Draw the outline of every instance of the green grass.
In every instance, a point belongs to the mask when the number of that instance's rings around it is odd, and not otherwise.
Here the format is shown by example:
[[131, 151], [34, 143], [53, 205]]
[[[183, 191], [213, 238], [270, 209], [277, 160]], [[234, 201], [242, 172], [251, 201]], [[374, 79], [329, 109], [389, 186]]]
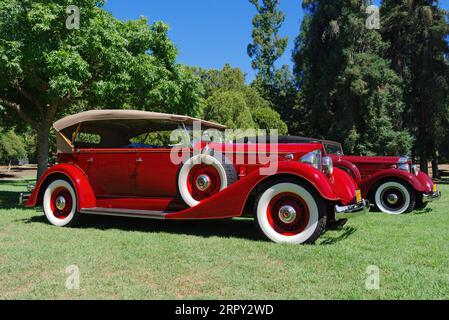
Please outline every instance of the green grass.
[[[17, 208], [18, 192], [26, 189], [26, 182], [0, 182], [0, 299], [7, 299], [196, 299], [449, 299], [449, 186], [442, 186], [443, 199], [430, 205], [429, 209], [402, 216], [391, 216], [373, 213], [352, 218], [342, 230], [328, 232], [313, 246], [278, 245], [261, 240], [250, 221], [242, 219], [221, 221], [191, 222], [158, 221], [104, 217], [89, 217], [81, 228], [63, 229], [49, 226], [40, 210]], [[64, 285], [67, 277], [65, 270], [68, 265], [77, 265], [81, 273], [79, 290], [67, 290]], [[370, 264], [380, 267], [380, 289], [371, 291], [365, 288], [366, 270]]]

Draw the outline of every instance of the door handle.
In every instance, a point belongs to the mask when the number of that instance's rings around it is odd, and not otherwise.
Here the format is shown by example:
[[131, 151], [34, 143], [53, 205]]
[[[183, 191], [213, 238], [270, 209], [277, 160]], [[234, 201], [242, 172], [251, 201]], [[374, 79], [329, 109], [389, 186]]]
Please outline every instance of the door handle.
[[94, 159], [92, 158], [90, 158], [86, 161], [89, 163], [93, 163], [94, 161]]
[[136, 161], [138, 163], [142, 163], [143, 161], [143, 159], [141, 158], [137, 158]]

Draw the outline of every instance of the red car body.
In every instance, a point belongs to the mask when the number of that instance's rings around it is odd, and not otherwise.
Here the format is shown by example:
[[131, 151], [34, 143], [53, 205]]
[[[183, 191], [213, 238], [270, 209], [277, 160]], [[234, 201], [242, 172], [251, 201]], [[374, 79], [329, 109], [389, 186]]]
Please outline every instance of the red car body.
[[[221, 155], [234, 160], [240, 155], [240, 162], [233, 161], [226, 169], [235, 172], [235, 182], [213, 193], [213, 182], [223, 178], [215, 171], [220, 170], [204, 164], [193, 165], [187, 175], [186, 186], [180, 186], [182, 170], [186, 163], [177, 164], [171, 161], [174, 147], [131, 147], [126, 145], [131, 137], [138, 133], [149, 132], [154, 128], [190, 125], [194, 121], [199, 121], [205, 129], [223, 129], [223, 126], [187, 117], [135, 111], [87, 111], [64, 119], [55, 124], [58, 141], [58, 164], [52, 167], [40, 178], [26, 203], [27, 208], [42, 205], [48, 219], [55, 225], [64, 226], [68, 215], [96, 214], [163, 219], [215, 219], [239, 217], [245, 214], [252, 215], [259, 196], [277, 187], [304, 189], [316, 199], [318, 207], [325, 206], [325, 222], [335, 221], [335, 212], [365, 211], [368, 203], [361, 199], [356, 182], [343, 170], [335, 168], [331, 175], [300, 161], [303, 156], [321, 148], [320, 144], [307, 143], [299, 144], [279, 144], [273, 151], [268, 144], [252, 145], [241, 143], [228, 144], [211, 142], [207, 143], [201, 142], [177, 151], [180, 157], [188, 159], [199, 149], [201, 158]], [[315, 203], [307, 202], [305, 206], [300, 197], [288, 190], [279, 194], [287, 196], [279, 206], [279, 213], [267, 213], [269, 222], [271, 215], [289, 227], [288, 219], [294, 217], [298, 225], [299, 213], [294, 210], [303, 208], [308, 215], [309, 222]], [[313, 235], [294, 241], [289, 240], [299, 236], [299, 233], [286, 232], [269, 238], [276, 242], [288, 242], [302, 243], [313, 242], [323, 230], [316, 230]], [[77, 137], [84, 132], [97, 133], [109, 138], [96, 147], [76, 143]], [[274, 155], [268, 163], [249, 161], [252, 153], [261, 149]], [[181, 189], [191, 193], [212, 192], [205, 194], [193, 205], [179, 194]], [[274, 164], [278, 167], [273, 174], [263, 175], [260, 170]], [[201, 175], [191, 182], [193, 169], [200, 170]], [[274, 210], [271, 199], [266, 210]], [[209, 183], [205, 192], [203, 182]], [[292, 205], [287, 204], [292, 197]]]
[[[388, 213], [406, 213], [416, 208], [420, 209], [425, 207], [427, 203], [440, 198], [442, 193], [437, 190], [436, 185], [428, 175], [418, 169], [409, 158], [396, 156], [358, 156], [344, 155], [342, 145], [337, 142], [309, 138], [295, 137], [281, 137], [280, 142], [301, 143], [309, 142], [313, 144], [321, 142], [323, 154], [330, 156], [332, 158], [334, 166], [346, 171], [352, 176], [362, 190], [363, 197], [368, 199], [382, 211]], [[411, 202], [408, 207], [402, 207], [398, 206], [396, 209], [388, 206], [388, 190], [390, 190], [394, 193], [400, 185], [401, 184], [405, 186], [404, 192], [408, 191], [410, 194]], [[397, 183], [396, 186], [390, 185], [389, 189], [385, 190], [385, 201], [386, 205], [382, 203], [381, 197], [376, 197], [376, 192], [386, 183]]]

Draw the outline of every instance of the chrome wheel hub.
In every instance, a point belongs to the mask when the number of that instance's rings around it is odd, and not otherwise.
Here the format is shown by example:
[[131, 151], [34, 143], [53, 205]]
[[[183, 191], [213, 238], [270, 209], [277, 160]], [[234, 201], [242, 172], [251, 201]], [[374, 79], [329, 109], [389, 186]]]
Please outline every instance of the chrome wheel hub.
[[211, 183], [210, 177], [207, 175], [201, 175], [197, 177], [196, 184], [197, 188], [201, 191], [205, 191], [206, 190], [210, 187]]
[[60, 196], [56, 198], [56, 204], [55, 204], [57, 209], [62, 211], [63, 210], [65, 209], [66, 205], [66, 199], [62, 196]]
[[284, 206], [282, 206], [279, 211], [279, 217], [281, 221], [288, 224], [294, 222], [296, 218], [296, 211], [292, 206], [286, 205]]
[[395, 194], [390, 194], [387, 196], [387, 200], [389, 204], [394, 205], [398, 203], [399, 199], [399, 197]]

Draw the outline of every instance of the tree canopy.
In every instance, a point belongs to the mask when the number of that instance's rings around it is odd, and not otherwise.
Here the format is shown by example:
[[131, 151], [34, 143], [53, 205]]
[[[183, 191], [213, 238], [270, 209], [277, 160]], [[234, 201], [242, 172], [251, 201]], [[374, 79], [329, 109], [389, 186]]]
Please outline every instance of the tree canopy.
[[311, 135], [343, 142], [348, 153], [363, 154], [405, 154], [409, 152], [412, 141], [410, 134], [404, 129], [400, 120], [404, 108], [400, 78], [390, 67], [390, 62], [383, 57], [388, 46], [377, 30], [369, 30], [365, 28], [366, 14], [366, 4], [364, 0], [342, 1], [318, 0], [316, 1], [304, 1], [303, 5], [307, 13], [302, 25], [300, 34], [297, 39], [294, 57], [295, 63], [295, 73], [303, 95], [304, 108], [309, 109], [308, 131]]
[[161, 22], [155, 22], [150, 26], [145, 18], [124, 22], [117, 19], [101, 8], [103, 1], [91, 0], [83, 0], [77, 1], [81, 16], [79, 29], [67, 29], [65, 23], [68, 16], [66, 9], [73, 2], [66, 0], [56, 0], [51, 2], [40, 0], [2, 0], [0, 5], [0, 103], [12, 121], [18, 117], [34, 129], [38, 138], [38, 177], [46, 169], [48, 158], [48, 143], [49, 129], [52, 122], [66, 113], [72, 106], [92, 108], [129, 108], [182, 113], [196, 116], [200, 111], [202, 89], [198, 78], [186, 68], [176, 63], [177, 49], [167, 36], [168, 26]]

